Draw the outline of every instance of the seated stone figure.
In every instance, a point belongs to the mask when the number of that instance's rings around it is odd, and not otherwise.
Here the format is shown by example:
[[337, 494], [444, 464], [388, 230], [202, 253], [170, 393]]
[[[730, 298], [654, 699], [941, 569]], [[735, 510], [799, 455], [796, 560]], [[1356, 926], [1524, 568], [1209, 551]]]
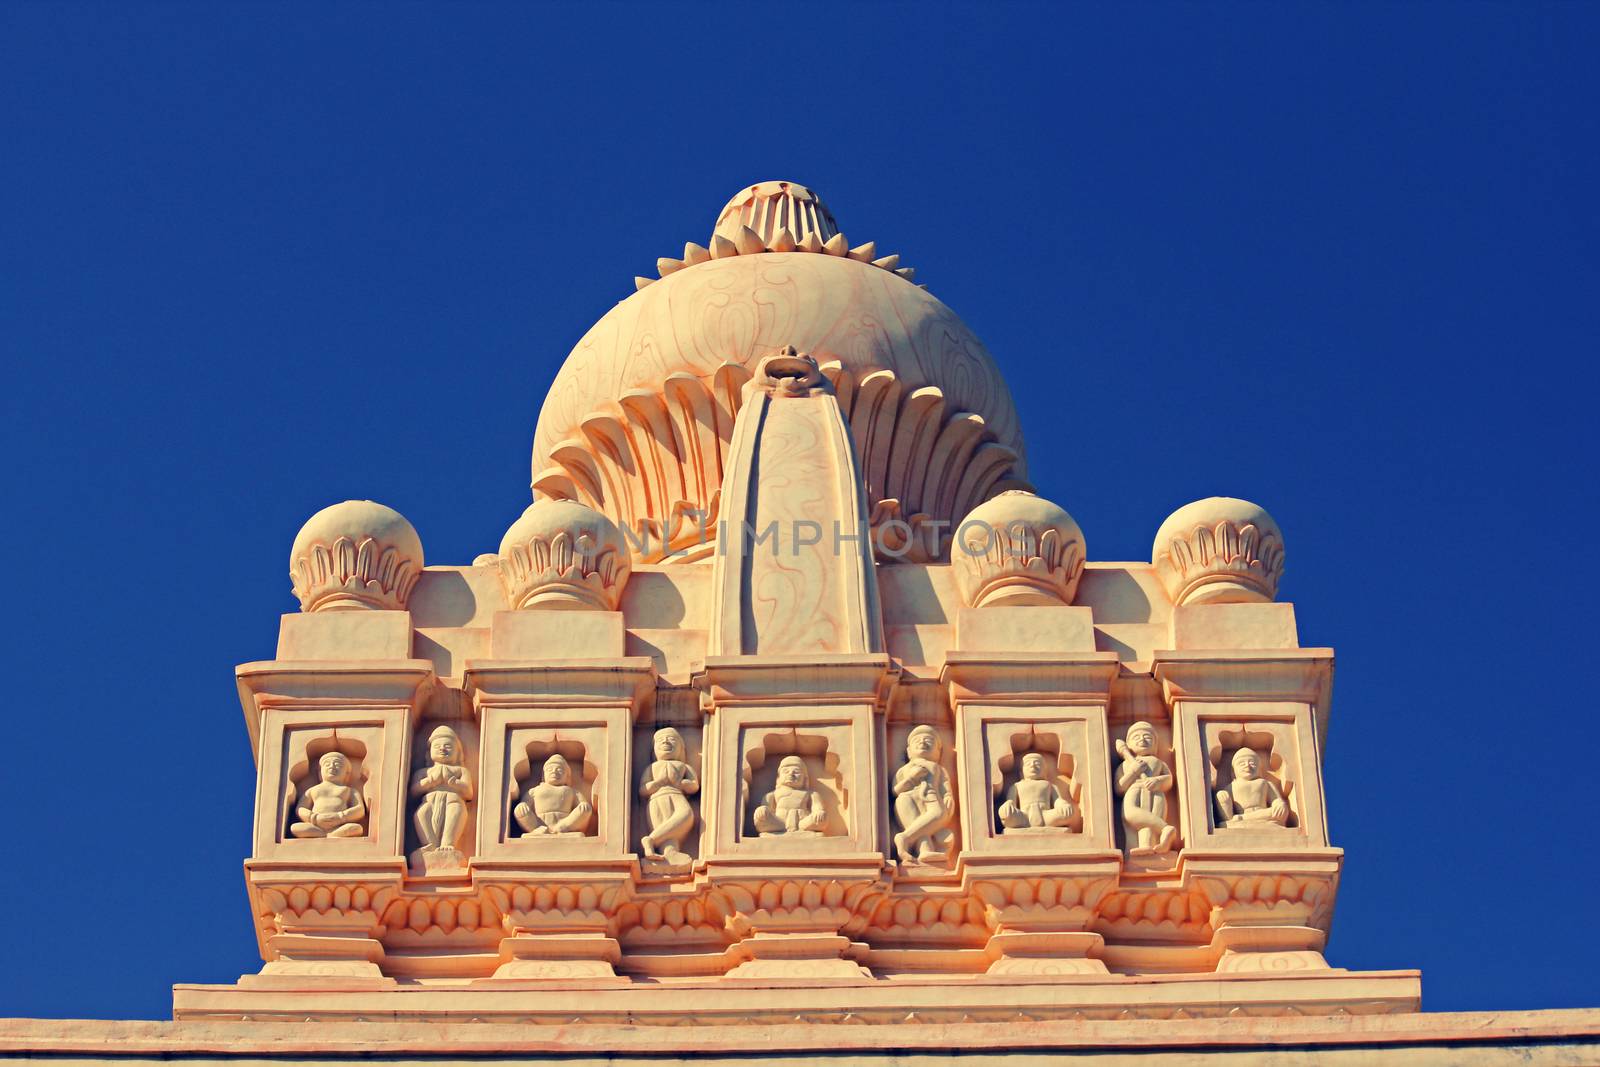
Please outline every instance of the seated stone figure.
[[947, 859], [955, 836], [949, 825], [954, 813], [953, 795], [949, 773], [939, 762], [941, 746], [937, 733], [931, 726], [919, 725], [911, 730], [907, 738], [907, 761], [895, 774], [892, 786], [895, 814], [903, 830], [894, 837], [894, 846], [903, 864], [942, 862]]
[[640, 780], [640, 795], [648, 799], [648, 815], [652, 829], [640, 840], [645, 859], [660, 860], [670, 866], [686, 864], [690, 858], [679, 847], [694, 825], [695, 816], [686, 795], [698, 792], [699, 783], [695, 772], [683, 758], [685, 747], [681, 734], [670, 726], [655, 732], [653, 747], [655, 758]]
[[567, 760], [556, 752], [545, 761], [542, 774], [542, 781], [525, 792], [523, 801], [517, 804], [513, 811], [514, 817], [524, 831], [524, 836], [583, 836], [593, 815], [593, 808], [570, 783], [572, 771]]
[[414, 816], [414, 822], [421, 845], [412, 855], [413, 869], [420, 873], [436, 870], [453, 870], [463, 867], [464, 858], [457, 848], [468, 814], [467, 804], [474, 796], [471, 776], [464, 763], [461, 742], [455, 731], [447, 725], [439, 725], [429, 736], [429, 765], [414, 775], [410, 790], [412, 797], [420, 797]]
[[290, 832], [298, 838], [345, 837], [359, 836], [366, 832], [362, 822], [367, 812], [359, 791], [348, 784], [350, 765], [346, 756], [336, 750], [323, 755], [318, 763], [320, 781], [305, 791], [302, 804], [295, 809], [300, 821], [291, 824]]
[[999, 817], [1005, 832], [1069, 828], [1076, 813], [1075, 807], [1046, 774], [1046, 759], [1041, 753], [1029, 752], [1020, 757], [1021, 777], [1008, 789], [1005, 800], [999, 808]]
[[1242, 747], [1233, 755], [1232, 766], [1234, 776], [1230, 790], [1219, 790], [1216, 794], [1216, 801], [1224, 826], [1240, 826], [1250, 824], [1274, 824], [1281, 827], [1287, 825], [1290, 812], [1285, 796], [1275, 783], [1261, 776], [1261, 758], [1252, 748]]
[[775, 789], [765, 795], [763, 802], [754, 812], [754, 826], [764, 836], [820, 836], [826, 821], [826, 814], [820, 794], [810, 788], [808, 771], [803, 759], [797, 755], [785, 756], [779, 765]]

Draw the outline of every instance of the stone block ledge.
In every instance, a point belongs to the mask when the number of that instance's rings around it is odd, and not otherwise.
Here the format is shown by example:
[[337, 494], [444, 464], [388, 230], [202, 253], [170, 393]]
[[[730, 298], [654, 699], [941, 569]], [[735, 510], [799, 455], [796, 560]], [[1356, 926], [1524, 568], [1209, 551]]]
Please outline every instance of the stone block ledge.
[[1075, 1062], [1153, 1062], [1158, 1055], [1181, 1051], [1185, 1062], [1200, 1058], [1221, 1062], [1324, 1063], [1593, 1063], [1600, 1046], [1600, 1009], [1260, 1018], [1252, 1017], [1170, 1020], [1156, 1027], [1143, 1020], [1040, 1021], [1021, 1028], [1013, 1023], [819, 1026], [796, 1023], [762, 1027], [732, 1025], [671, 1028], [633, 1025], [539, 1027], [467, 1022], [415, 1023], [328, 1023], [310, 1027], [267, 1022], [186, 1022], [0, 1019], [0, 1058], [37, 1056], [219, 1062], [289, 1056], [301, 1061], [380, 1060], [399, 1062], [424, 1057], [430, 1062], [489, 1060], [516, 1055], [556, 1055], [610, 1062], [675, 1062], [662, 1058], [682, 1054], [702, 1063], [732, 1062], [743, 1053], [807, 1053], [814, 1059], [862, 1060], [876, 1055], [906, 1063], [985, 1053], [1009, 1053], [1007, 1062], [1039, 1062], [1052, 1053], [1072, 1053]]

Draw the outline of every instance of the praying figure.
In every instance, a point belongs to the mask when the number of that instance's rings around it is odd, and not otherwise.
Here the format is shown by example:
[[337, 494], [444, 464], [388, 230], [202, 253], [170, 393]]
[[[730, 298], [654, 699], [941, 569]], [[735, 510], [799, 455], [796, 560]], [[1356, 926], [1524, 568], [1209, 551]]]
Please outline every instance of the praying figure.
[[1176, 839], [1177, 831], [1166, 819], [1168, 803], [1166, 795], [1173, 787], [1173, 776], [1169, 765], [1156, 755], [1156, 731], [1149, 722], [1139, 721], [1128, 727], [1126, 742], [1118, 741], [1116, 747], [1122, 758], [1116, 781], [1116, 792], [1122, 796], [1122, 816], [1131, 855], [1149, 855], [1169, 852]]
[[779, 763], [775, 788], [764, 796], [763, 803], [754, 811], [754, 826], [764, 836], [820, 836], [826, 821], [826, 812], [820, 795], [810, 788], [808, 771], [803, 759], [797, 755], [788, 755]]
[[338, 838], [360, 836], [366, 832], [361, 821], [365, 818], [366, 808], [360, 792], [349, 785], [350, 762], [342, 752], [330, 751], [321, 757], [318, 764], [320, 781], [305, 791], [302, 804], [295, 809], [299, 819], [289, 829], [296, 838]]
[[679, 847], [694, 826], [695, 815], [686, 797], [698, 791], [699, 783], [694, 771], [684, 759], [685, 747], [681, 734], [675, 728], [667, 727], [656, 731], [653, 741], [655, 760], [642, 776], [639, 789], [640, 795], [648, 800], [647, 814], [652, 828], [640, 841], [645, 859], [658, 860], [669, 866], [686, 865], [690, 859]]
[[907, 737], [906, 762], [895, 774], [892, 785], [895, 814], [903, 830], [894, 836], [893, 843], [901, 861], [904, 865], [939, 863], [946, 861], [953, 844], [954, 833], [949, 825], [954, 813], [953, 793], [949, 773], [940, 763], [941, 743], [933, 726], [919, 725], [911, 730]]
[[413, 870], [420, 873], [440, 869], [458, 869], [464, 866], [464, 859], [456, 847], [465, 826], [468, 802], [474, 795], [470, 774], [462, 761], [462, 748], [458, 735], [448, 725], [439, 725], [429, 736], [429, 765], [414, 776], [410, 789], [411, 797], [420, 797], [414, 816], [414, 824], [422, 846], [411, 855]]
[[1270, 779], [1261, 776], [1261, 758], [1252, 748], [1242, 747], [1234, 755], [1231, 762], [1234, 775], [1230, 790], [1219, 790], [1216, 794], [1216, 803], [1225, 826], [1239, 826], [1250, 824], [1270, 823], [1282, 827], [1287, 825], [1290, 813], [1284, 794]]
[[1070, 800], [1045, 773], [1046, 761], [1043, 753], [1029, 752], [1020, 757], [1021, 777], [1010, 786], [998, 813], [1005, 832], [1068, 828], [1076, 816], [1076, 809]]
[[572, 771], [567, 760], [559, 753], [554, 753], [544, 763], [541, 782], [525, 791], [523, 800], [513, 810], [514, 817], [524, 831], [524, 836], [583, 836], [593, 814], [593, 808], [570, 783]]

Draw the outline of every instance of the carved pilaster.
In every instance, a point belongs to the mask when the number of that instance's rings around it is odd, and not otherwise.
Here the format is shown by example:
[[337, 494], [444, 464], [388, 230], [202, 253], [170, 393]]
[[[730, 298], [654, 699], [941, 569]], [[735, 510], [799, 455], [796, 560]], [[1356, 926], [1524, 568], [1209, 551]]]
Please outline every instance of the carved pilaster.
[[1201, 892], [1210, 904], [1211, 945], [1219, 972], [1246, 972], [1320, 969], [1329, 966], [1322, 955], [1344, 853], [1329, 845], [1324, 807], [1318, 729], [1327, 700], [1332, 666], [1332, 653], [1324, 648], [1262, 652], [1160, 652], [1152, 668], [1172, 709], [1184, 822], [1183, 882]]
[[479, 719], [483, 746], [481, 803], [473, 877], [504, 916], [505, 937], [499, 947], [500, 966], [486, 982], [616, 980], [618, 909], [630, 898], [640, 874], [627, 825], [634, 779], [631, 756], [632, 725], [654, 690], [654, 668], [646, 657], [576, 661], [469, 661], [463, 678]]
[[382, 913], [399, 891], [400, 870], [351, 872], [330, 881], [252, 872], [249, 891], [262, 927], [265, 964], [260, 974], [241, 977], [241, 988], [385, 989], [397, 984], [379, 968], [384, 958]]

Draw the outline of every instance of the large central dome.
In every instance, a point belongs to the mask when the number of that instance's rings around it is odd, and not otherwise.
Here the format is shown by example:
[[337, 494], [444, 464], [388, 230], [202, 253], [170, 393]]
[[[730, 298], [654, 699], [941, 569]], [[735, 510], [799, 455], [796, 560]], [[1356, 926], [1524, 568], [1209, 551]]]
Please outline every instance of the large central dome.
[[537, 495], [580, 500], [651, 540], [646, 562], [698, 539], [700, 522], [715, 523], [724, 458], [744, 384], [760, 359], [790, 345], [814, 357], [835, 386], [860, 458], [875, 525], [897, 517], [919, 530], [929, 518], [953, 523], [991, 495], [1020, 484], [1025, 476], [1022, 438], [1012, 399], [987, 350], [950, 309], [913, 282], [894, 256], [879, 257], [872, 242], [850, 248], [824, 205], [807, 188], [786, 182], [766, 182], [741, 191], [723, 211], [708, 248], [687, 244], [683, 259], [662, 259], [660, 281], [639, 280], [640, 290], [602, 316], [568, 355], [542, 406], [533, 449], [533, 487]]

